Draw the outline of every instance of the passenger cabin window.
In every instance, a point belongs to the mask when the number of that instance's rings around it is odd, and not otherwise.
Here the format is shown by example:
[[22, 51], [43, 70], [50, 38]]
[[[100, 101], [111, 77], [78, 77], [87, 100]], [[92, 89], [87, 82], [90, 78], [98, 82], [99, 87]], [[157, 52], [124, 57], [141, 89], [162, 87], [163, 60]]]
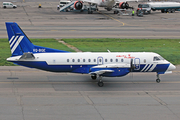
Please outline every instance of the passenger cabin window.
[[116, 62], [118, 62], [118, 59], [116, 59]]
[[96, 59], [94, 59], [94, 62], [96, 62]]
[[80, 59], [78, 59], [78, 62], [80, 62]]
[[89, 62], [91, 62], [91, 59], [88, 59]]
[[72, 59], [72, 62], [75, 62], [75, 59]]
[[105, 59], [105, 62], [107, 62], [107, 59]]
[[69, 62], [69, 59], [67, 59], [67, 62]]
[[83, 62], [85, 62], [85, 59], [83, 59]]
[[123, 58], [122, 60], [121, 58], [121, 62], [124, 62]]
[[110, 62], [113, 62], [113, 59], [110, 59]]

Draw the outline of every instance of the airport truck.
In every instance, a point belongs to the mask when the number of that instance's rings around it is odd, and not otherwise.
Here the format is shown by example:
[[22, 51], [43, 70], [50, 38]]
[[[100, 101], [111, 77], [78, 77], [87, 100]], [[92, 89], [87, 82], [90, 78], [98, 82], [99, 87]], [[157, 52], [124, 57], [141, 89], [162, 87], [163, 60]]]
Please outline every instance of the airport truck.
[[149, 4], [139, 4], [136, 12], [137, 14], [137, 16], [140, 12], [140, 11], [144, 14], [150, 14], [151, 12], [151, 8]]
[[153, 11], [160, 10], [161, 10], [162, 13], [168, 13], [166, 12], [170, 13], [174, 13], [175, 11], [179, 11], [180, 9], [180, 3], [176, 2], [150, 2], [146, 4], [149, 4], [151, 8]]

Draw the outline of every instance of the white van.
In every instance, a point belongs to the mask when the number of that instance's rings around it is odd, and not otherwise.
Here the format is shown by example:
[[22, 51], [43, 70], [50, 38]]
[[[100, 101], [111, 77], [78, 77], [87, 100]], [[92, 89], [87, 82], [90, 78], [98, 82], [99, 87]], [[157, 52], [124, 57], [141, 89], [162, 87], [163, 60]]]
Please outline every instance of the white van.
[[3, 8], [17, 8], [17, 5], [12, 4], [14, 3], [8, 2], [3, 2]]
[[60, 5], [59, 3], [60, 7], [60, 8], [67, 4], [68, 4], [72, 1], [67, 1], [63, 0], [65, 1], [60, 0]]

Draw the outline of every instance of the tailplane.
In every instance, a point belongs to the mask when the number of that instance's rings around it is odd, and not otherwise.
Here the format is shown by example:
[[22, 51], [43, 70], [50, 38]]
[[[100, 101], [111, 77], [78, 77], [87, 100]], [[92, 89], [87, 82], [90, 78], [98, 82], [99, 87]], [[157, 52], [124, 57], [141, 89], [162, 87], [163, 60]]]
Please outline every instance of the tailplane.
[[21, 29], [18, 25], [17, 23], [13, 22], [6, 22], [6, 25], [8, 37], [11, 50], [12, 56], [24, 55], [22, 54], [27, 53], [36, 53], [53, 52], [68, 52], [66, 51], [58, 50], [44, 47], [33, 45], [33, 44], [26, 35]]
[[13, 56], [21, 55], [26, 52], [32, 52], [32, 51], [34, 47], [34, 46], [24, 33], [18, 25], [17, 23], [11, 22], [7, 22], [6, 25], [8, 35], [9, 41], [10, 46], [12, 55]]

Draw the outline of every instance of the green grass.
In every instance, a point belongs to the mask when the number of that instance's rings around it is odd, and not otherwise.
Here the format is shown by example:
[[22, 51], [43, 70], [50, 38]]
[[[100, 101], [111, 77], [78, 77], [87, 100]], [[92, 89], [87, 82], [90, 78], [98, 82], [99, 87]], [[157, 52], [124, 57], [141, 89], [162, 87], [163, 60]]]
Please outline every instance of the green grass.
[[[159, 54], [166, 59], [174, 64], [180, 64], [180, 39], [112, 39], [108, 38], [110, 39], [64, 39], [62, 40], [72, 45], [85, 52], [85, 51], [98, 52], [107, 52], [107, 48], [108, 49], [112, 52], [155, 52]], [[74, 51], [57, 41], [58, 40], [52, 39], [31, 39], [31, 40], [35, 45], [47, 47], [57, 49], [74, 52]], [[0, 66], [6, 66], [13, 65], [15, 64], [6, 61], [6, 57], [7, 58], [11, 56], [10, 47], [7, 39], [0, 39]]]
[[46, 47], [51, 48], [62, 50], [67, 51], [73, 52], [75, 51], [71, 49], [61, 43], [60, 44], [57, 40], [53, 39], [31, 39], [31, 42], [35, 45]]
[[103, 52], [107, 52], [107, 48], [108, 49], [112, 52], [154, 52], [159, 54], [169, 61], [173, 63], [174, 64], [180, 64], [180, 39], [113, 39], [107, 38], [109, 39], [64, 39], [62, 40], [76, 47], [82, 51]]
[[[57, 49], [68, 51], [74, 52], [75, 51], [58, 42], [57, 40], [53, 39], [31, 39], [31, 42], [35, 45], [46, 47]], [[11, 57], [11, 53], [9, 43], [7, 39], [0, 39], [0, 66], [13, 66], [14, 64], [5, 60], [9, 57]]]
[[0, 66], [6, 66], [4, 65], [8, 66], [15, 65], [12, 63], [5, 60], [12, 55], [11, 54], [9, 43], [7, 39], [0, 39]]

